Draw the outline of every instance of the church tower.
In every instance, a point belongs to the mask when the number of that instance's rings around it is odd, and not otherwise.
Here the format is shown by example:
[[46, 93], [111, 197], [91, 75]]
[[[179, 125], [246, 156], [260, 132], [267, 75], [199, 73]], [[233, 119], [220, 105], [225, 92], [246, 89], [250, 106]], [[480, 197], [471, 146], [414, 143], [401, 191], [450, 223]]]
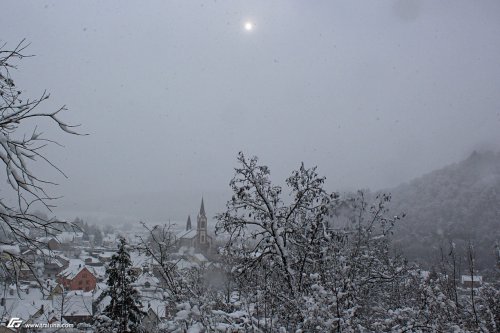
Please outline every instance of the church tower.
[[[196, 233], [193, 228], [191, 218], [189, 214], [186, 224], [186, 229], [184, 232], [180, 233], [179, 242], [178, 241], [179, 248], [184, 247], [189, 248], [196, 251], [196, 253], [199, 253], [209, 257], [213, 252], [213, 246], [212, 248], [213, 241], [212, 237], [208, 233], [207, 218], [204, 205], [204, 200], [202, 196], [200, 211], [197, 216]], [[197, 260], [202, 260], [198, 258]]]
[[198, 244], [203, 248], [207, 246], [207, 219], [204, 206], [204, 201], [202, 196], [202, 198], [201, 205], [199, 213], [197, 217], [197, 228]]

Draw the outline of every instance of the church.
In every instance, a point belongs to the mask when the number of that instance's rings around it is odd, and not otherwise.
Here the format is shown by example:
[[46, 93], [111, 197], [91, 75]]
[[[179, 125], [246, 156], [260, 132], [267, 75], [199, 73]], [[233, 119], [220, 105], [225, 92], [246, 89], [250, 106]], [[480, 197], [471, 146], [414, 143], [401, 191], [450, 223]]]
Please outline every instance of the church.
[[204, 205], [204, 201], [202, 197], [200, 210], [197, 217], [197, 222], [196, 229], [193, 230], [190, 215], [188, 218], [186, 225], [186, 230], [182, 232], [177, 235], [179, 247], [189, 247], [193, 248], [198, 252], [205, 254], [209, 254], [212, 249], [212, 237], [208, 235], [207, 230], [207, 219]]

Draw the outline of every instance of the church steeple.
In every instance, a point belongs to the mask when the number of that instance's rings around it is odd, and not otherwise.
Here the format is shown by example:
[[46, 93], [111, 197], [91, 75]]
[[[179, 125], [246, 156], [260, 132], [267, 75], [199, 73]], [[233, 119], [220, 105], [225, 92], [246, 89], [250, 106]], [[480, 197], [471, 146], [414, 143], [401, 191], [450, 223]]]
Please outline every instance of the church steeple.
[[190, 215], [188, 215], [188, 217], [186, 227], [186, 231], [190, 230], [192, 229], [192, 225], [190, 217]]
[[203, 196], [202, 198], [201, 205], [199, 213], [197, 217], [197, 235], [199, 240], [199, 244], [205, 246], [205, 245], [207, 241], [207, 219], [205, 210]]
[[203, 217], [206, 218], [206, 215], [204, 205], [204, 200], [202, 196], [202, 198], [201, 205], [199, 215], [199, 217]]

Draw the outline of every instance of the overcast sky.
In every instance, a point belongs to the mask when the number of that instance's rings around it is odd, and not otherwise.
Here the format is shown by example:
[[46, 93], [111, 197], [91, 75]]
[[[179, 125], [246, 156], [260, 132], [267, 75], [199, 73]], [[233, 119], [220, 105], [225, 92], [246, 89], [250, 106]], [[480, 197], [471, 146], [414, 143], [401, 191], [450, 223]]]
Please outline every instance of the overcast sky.
[[[149, 220], [184, 220], [188, 214], [195, 215], [203, 194], [209, 216], [223, 208], [238, 151], [259, 156], [262, 163], [269, 165], [274, 179], [279, 182], [303, 161], [309, 166], [318, 165], [330, 190], [365, 188], [377, 189], [390, 187], [466, 157], [473, 149], [500, 149], [500, 2], [455, 0], [343, 1], [213, 1], [4, 1], [0, 16], [0, 40], [12, 47], [24, 37], [31, 43], [28, 52], [37, 56], [23, 60], [13, 77], [25, 95], [36, 97], [46, 88], [52, 95], [46, 109], [67, 105], [70, 110], [62, 117], [69, 122], [82, 124], [81, 131], [91, 135], [84, 137], [65, 136], [51, 126], [43, 127], [46, 137], [55, 138], [66, 147], [49, 149], [50, 158], [70, 176], [67, 180], [47, 171], [47, 166], [39, 165], [39, 170], [61, 184], [51, 192], [63, 196], [56, 211], [60, 216], [110, 216]], [[251, 32], [243, 29], [246, 21], [253, 23]]]

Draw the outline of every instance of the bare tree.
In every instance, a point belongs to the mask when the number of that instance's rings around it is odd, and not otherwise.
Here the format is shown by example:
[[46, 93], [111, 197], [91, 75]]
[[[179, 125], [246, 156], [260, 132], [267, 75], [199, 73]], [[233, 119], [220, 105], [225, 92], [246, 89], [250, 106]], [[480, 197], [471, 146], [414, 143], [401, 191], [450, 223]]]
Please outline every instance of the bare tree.
[[471, 281], [470, 282], [470, 302], [473, 314], [474, 321], [477, 326], [480, 327], [479, 322], [478, 312], [476, 308], [476, 300], [474, 280], [476, 278], [475, 273], [476, 275], [475, 268], [475, 255], [474, 246], [470, 240], [467, 247], [467, 256], [468, 268], [470, 276]]
[[35, 124], [33, 130], [27, 133], [23, 129], [34, 121], [36, 123], [44, 119], [50, 121], [66, 133], [79, 135], [74, 129], [76, 126], [67, 124], [59, 118], [59, 114], [67, 109], [63, 106], [53, 111], [42, 111], [43, 103], [49, 98], [49, 94], [44, 91], [40, 97], [32, 99], [22, 97], [21, 89], [16, 86], [11, 74], [17, 68], [15, 62], [30, 56], [24, 53], [28, 45], [23, 39], [14, 49], [7, 49], [5, 44], [0, 47], [0, 164], [4, 165], [6, 178], [10, 191], [18, 199], [12, 204], [7, 203], [4, 198], [0, 200], [0, 242], [3, 255], [0, 261], [1, 268], [5, 274], [16, 282], [18, 278], [18, 268], [24, 265], [31, 267], [19, 254], [18, 247], [25, 248], [35, 248], [39, 247], [33, 236], [33, 231], [40, 231], [46, 234], [53, 234], [61, 229], [61, 222], [33, 212], [35, 206], [42, 207], [49, 210], [54, 207], [53, 202], [56, 198], [48, 193], [46, 188], [56, 183], [39, 177], [35, 167], [37, 163], [42, 162], [46, 163], [65, 176], [63, 172], [45, 156], [43, 152], [45, 147], [50, 144], [60, 145], [52, 140], [43, 137], [41, 132]]
[[139, 236], [139, 243], [137, 247], [138, 250], [143, 252], [152, 258], [154, 266], [154, 272], [160, 276], [163, 283], [173, 298], [177, 299], [181, 290], [181, 280], [177, 271], [175, 262], [172, 262], [171, 254], [176, 245], [176, 240], [170, 225], [156, 225], [152, 228], [141, 222], [143, 226], [147, 231], [147, 237]]
[[311, 330], [326, 324], [333, 331], [341, 331], [346, 327], [353, 324], [359, 314], [371, 317], [377, 302], [386, 302], [390, 297], [382, 287], [399, 284], [408, 269], [401, 257], [391, 255], [389, 244], [392, 229], [399, 216], [389, 216], [386, 206], [390, 199], [390, 195], [381, 194], [369, 199], [374, 202], [369, 204], [362, 191], [352, 196], [342, 197], [336, 193], [328, 193], [323, 189], [325, 178], [318, 175], [315, 168], [306, 168], [303, 164], [286, 179], [288, 197], [284, 188], [271, 184], [269, 167], [258, 164], [257, 157], [247, 158], [241, 152], [237, 158], [239, 163], [230, 185], [234, 193], [225, 212], [218, 215], [217, 232], [227, 234], [229, 238], [224, 253], [235, 260], [234, 278], [242, 284], [241, 290], [257, 305], [255, 314], [268, 331], [277, 327], [289, 331], [297, 328]]
[[[251, 270], [256, 267], [269, 264], [270, 261], [279, 268], [280, 272], [285, 279], [287, 287], [293, 300], [295, 292], [301, 288], [302, 274], [312, 252], [316, 238], [325, 228], [323, 217], [327, 212], [331, 200], [336, 198], [336, 194], [328, 195], [322, 188], [325, 179], [316, 174], [316, 168], [306, 169], [303, 164], [298, 171], [294, 171], [287, 181], [290, 191], [291, 203], [287, 204], [283, 200], [281, 186], [272, 186], [269, 176], [270, 172], [267, 166], [258, 165], [256, 156], [248, 159], [240, 152], [238, 158], [241, 167], [237, 168], [235, 177], [231, 180], [230, 185], [234, 193], [232, 200], [228, 202], [226, 212], [217, 216], [219, 222], [217, 226], [218, 233], [226, 232], [230, 235], [229, 246], [239, 242], [241, 253], [245, 260], [241, 271]], [[234, 250], [234, 246], [227, 249]]]

